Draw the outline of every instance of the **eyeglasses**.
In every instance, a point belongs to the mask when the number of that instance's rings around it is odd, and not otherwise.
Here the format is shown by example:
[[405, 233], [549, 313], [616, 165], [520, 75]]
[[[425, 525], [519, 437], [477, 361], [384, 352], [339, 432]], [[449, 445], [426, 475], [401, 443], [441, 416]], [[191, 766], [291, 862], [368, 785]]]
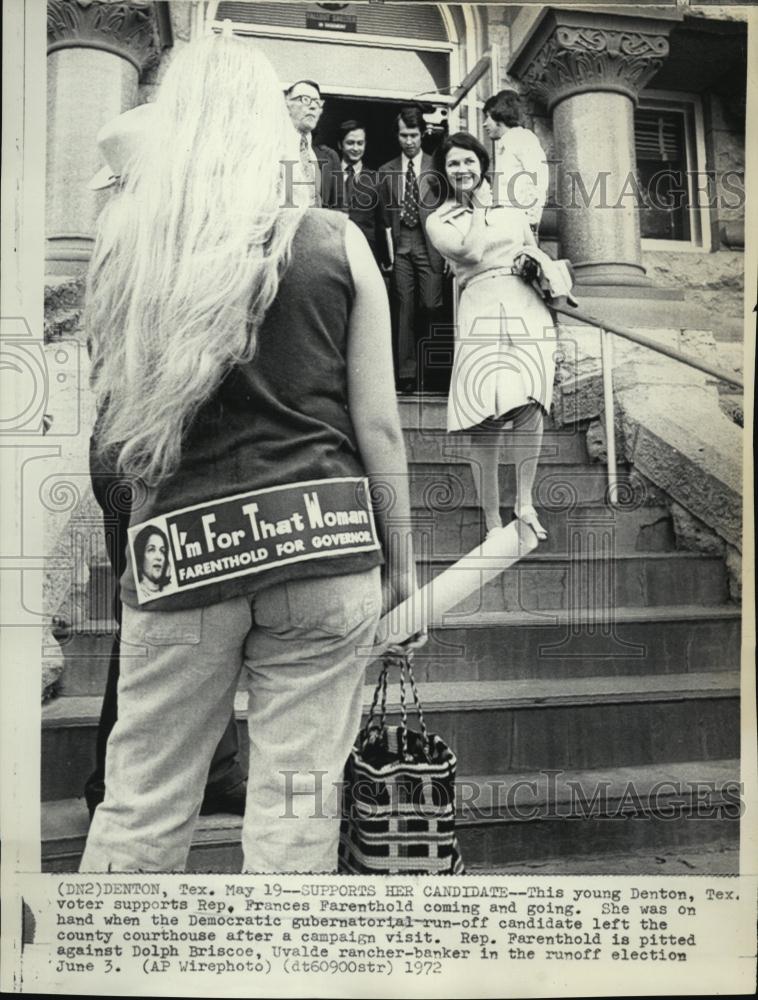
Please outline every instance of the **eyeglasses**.
[[300, 95], [288, 98], [289, 101], [301, 103], [305, 108], [313, 107], [320, 110], [324, 105], [324, 100], [317, 98], [313, 98], [308, 95]]

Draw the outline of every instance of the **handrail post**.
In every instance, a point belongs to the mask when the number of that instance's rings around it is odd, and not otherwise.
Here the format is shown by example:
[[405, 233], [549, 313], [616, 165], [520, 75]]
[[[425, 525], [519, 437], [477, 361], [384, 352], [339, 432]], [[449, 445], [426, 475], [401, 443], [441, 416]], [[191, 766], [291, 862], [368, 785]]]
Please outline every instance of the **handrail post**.
[[604, 412], [607, 459], [608, 502], [611, 506], [616, 502], [617, 492], [617, 465], [615, 431], [615, 412], [613, 394], [613, 349], [611, 333], [605, 329], [600, 328], [602, 376], [603, 380]]

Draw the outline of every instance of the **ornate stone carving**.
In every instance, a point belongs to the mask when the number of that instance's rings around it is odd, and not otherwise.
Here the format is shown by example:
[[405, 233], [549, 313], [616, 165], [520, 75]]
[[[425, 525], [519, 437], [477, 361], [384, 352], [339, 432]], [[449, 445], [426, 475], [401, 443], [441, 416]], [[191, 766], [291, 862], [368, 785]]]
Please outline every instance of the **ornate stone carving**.
[[604, 27], [557, 25], [540, 47], [522, 66], [519, 76], [525, 89], [543, 101], [550, 111], [563, 98], [585, 91], [613, 91], [625, 93], [635, 102], [639, 92], [657, 71], [668, 54], [669, 46], [666, 32], [652, 33], [639, 30], [616, 30]]
[[141, 73], [155, 63], [159, 56], [159, 44], [153, 4], [144, 0], [136, 0], [130, 3], [104, 2], [97, 0], [48, 0], [47, 15], [48, 53], [65, 47], [90, 47], [112, 52], [130, 61]]

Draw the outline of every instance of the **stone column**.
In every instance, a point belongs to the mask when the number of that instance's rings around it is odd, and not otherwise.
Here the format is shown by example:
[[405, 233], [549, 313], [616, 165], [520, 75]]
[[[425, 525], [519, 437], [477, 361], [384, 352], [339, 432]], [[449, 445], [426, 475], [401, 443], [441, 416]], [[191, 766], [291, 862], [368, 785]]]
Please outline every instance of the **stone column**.
[[563, 254], [573, 261], [578, 282], [587, 285], [647, 285], [641, 254], [633, 115], [639, 92], [654, 75], [668, 54], [668, 34], [674, 24], [661, 19], [548, 8], [532, 28], [513, 60], [509, 73], [521, 80], [525, 90], [544, 102], [552, 115], [558, 170], [559, 228]]
[[152, 2], [102, 3], [97, 0], [48, 0], [47, 15], [48, 45], [46, 223], [47, 236], [46, 265], [47, 274], [75, 274], [84, 269], [90, 256], [96, 219], [106, 196], [88, 189], [87, 183], [101, 164], [95, 137], [104, 123], [135, 105], [140, 73], [157, 58], [159, 46]]

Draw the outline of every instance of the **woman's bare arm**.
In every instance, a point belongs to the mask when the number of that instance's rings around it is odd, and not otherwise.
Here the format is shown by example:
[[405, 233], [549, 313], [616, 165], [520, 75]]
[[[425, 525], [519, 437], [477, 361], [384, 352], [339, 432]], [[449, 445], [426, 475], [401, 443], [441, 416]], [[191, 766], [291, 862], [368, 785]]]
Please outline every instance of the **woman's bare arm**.
[[355, 298], [350, 319], [348, 342], [348, 407], [364, 465], [372, 486], [383, 496], [389, 492], [394, 499], [391, 505], [383, 504], [375, 513], [387, 563], [387, 580], [391, 589], [390, 607], [401, 602], [415, 590], [416, 580], [412, 541], [409, 493], [409, 475], [394, 385], [389, 305], [384, 283], [366, 239], [354, 223], [348, 221], [345, 238], [347, 255], [355, 285]]

